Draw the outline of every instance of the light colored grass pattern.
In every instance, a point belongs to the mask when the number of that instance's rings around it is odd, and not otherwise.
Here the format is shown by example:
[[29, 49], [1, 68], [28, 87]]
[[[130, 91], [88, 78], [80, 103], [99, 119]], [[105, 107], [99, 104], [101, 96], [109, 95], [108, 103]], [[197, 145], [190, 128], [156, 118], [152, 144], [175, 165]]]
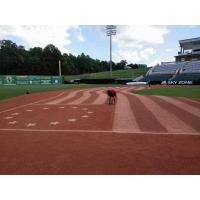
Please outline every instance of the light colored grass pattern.
[[137, 94], [148, 95], [155, 95], [168, 96], [185, 97], [196, 98], [200, 98], [200, 86], [176, 86], [178, 87], [168, 88], [151, 89], [147, 89], [135, 91], [133, 92]]

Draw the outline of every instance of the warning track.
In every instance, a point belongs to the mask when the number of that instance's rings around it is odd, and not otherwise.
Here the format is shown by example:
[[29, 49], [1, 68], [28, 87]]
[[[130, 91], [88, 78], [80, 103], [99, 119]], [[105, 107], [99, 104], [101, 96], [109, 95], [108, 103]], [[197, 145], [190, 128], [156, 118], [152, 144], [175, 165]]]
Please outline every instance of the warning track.
[[142, 89], [146, 86], [126, 87], [117, 87], [117, 105], [108, 105], [106, 93], [106, 88], [79, 89], [33, 94], [17, 97], [7, 100], [1, 101], [0, 112], [0, 174], [199, 174], [200, 170], [200, 107], [199, 100], [184, 98], [153, 96], [144, 96], [131, 93], [128, 91]]

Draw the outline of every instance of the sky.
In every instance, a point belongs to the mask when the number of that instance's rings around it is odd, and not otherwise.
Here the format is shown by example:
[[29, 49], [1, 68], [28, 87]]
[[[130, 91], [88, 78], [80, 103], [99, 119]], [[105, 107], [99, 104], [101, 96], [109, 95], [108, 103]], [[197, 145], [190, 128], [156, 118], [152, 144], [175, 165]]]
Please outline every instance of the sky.
[[[113, 61], [118, 62], [121, 60], [125, 60], [129, 63], [147, 64], [149, 67], [162, 62], [174, 61], [174, 57], [180, 49], [179, 46], [179, 40], [191, 38], [200, 37], [200, 26], [190, 25], [163, 25], [159, 26], [141, 25], [117, 25], [117, 35], [113, 36], [112, 40], [113, 48], [112, 55]], [[95, 59], [105, 60], [109, 61], [109, 50], [110, 46], [109, 39], [106, 35], [105, 25], [95, 25], [57, 26], [50, 25], [46, 26], [40, 25], [32, 25], [20, 26], [18, 25], [12, 26], [0, 25], [0, 40], [7, 39], [11, 40], [18, 45], [22, 45], [27, 49], [38, 46], [43, 48], [48, 44], [54, 44], [63, 53], [71, 53], [77, 56], [82, 53], [86, 54]]]

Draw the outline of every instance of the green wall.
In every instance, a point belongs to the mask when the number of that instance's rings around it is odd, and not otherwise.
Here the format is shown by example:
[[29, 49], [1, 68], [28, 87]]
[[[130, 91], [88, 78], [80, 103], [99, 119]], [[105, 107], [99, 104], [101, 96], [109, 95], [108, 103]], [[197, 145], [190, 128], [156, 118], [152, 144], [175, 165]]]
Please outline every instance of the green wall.
[[28, 76], [24, 75], [22, 76], [4, 75], [0, 75], [0, 85], [21, 85], [44, 84], [62, 84], [63, 82], [63, 77], [57, 76]]

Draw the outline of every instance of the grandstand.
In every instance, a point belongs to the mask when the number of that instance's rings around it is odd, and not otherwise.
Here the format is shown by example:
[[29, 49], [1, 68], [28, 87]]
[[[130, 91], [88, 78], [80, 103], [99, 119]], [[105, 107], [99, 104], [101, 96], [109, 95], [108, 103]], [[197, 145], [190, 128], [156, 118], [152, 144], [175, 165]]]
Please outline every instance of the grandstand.
[[179, 41], [180, 47], [180, 51], [179, 51], [177, 56], [175, 56], [176, 60], [176, 62], [185, 61], [189, 61], [194, 60], [192, 61], [199, 60], [200, 60], [200, 37], [198, 38], [194, 38], [190, 39], [182, 40]]
[[151, 68], [143, 78], [141, 81], [147, 81], [151, 83], [156, 83], [160, 84], [164, 81], [165, 81], [170, 84], [181, 84], [185, 83], [186, 84], [200, 84], [200, 37], [198, 38], [188, 39], [179, 41], [180, 47], [181, 49], [177, 56], [175, 56], [175, 62], [163, 62]]

